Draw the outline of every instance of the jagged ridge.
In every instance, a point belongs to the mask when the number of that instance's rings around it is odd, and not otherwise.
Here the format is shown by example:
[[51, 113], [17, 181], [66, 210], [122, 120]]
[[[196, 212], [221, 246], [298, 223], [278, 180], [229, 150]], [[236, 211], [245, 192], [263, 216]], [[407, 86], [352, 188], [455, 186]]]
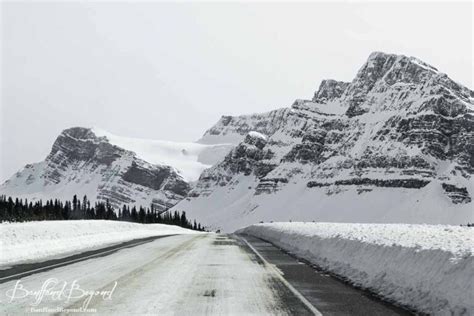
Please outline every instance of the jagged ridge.
[[[471, 196], [474, 188], [472, 175], [474, 171], [474, 93], [450, 79], [435, 68], [413, 57], [376, 52], [371, 54], [352, 82], [348, 83], [331, 80], [323, 81], [312, 100], [296, 100], [290, 109], [282, 109], [262, 114], [223, 118], [204, 135], [203, 139], [231, 134], [242, 142], [221, 163], [204, 172], [192, 193], [192, 198], [179, 203], [177, 207], [193, 212], [193, 216], [201, 216], [201, 220], [233, 228], [236, 223], [247, 224], [262, 220], [288, 219], [287, 214], [299, 214], [300, 219], [316, 216], [330, 220], [434, 222], [454, 223], [472, 221]], [[251, 138], [245, 135], [250, 131], [256, 131], [269, 136], [264, 145], [257, 147], [251, 144]], [[367, 204], [367, 198], [376, 200], [385, 195], [406, 200], [398, 206], [388, 205], [395, 200], [379, 201], [373, 205]], [[212, 205], [217, 198], [221, 202], [218, 209], [204, 210], [204, 205]], [[288, 200], [298, 203], [312, 211], [298, 209], [288, 204]], [[361, 210], [359, 214], [348, 214], [346, 209], [352, 207]], [[317, 205], [322, 202], [333, 209], [327, 209]], [[225, 223], [230, 218], [241, 218], [231, 223]], [[459, 204], [458, 209], [443, 212]], [[409, 214], [416, 211], [417, 216]]]
[[135, 153], [111, 144], [106, 137], [99, 137], [89, 128], [74, 127], [63, 131], [54, 142], [51, 152], [43, 162], [28, 165], [0, 187], [0, 192], [4, 194], [23, 197], [27, 197], [31, 199], [50, 198], [71, 199], [73, 194], [86, 195], [92, 202], [109, 200], [113, 206], [119, 207], [123, 204], [134, 204], [146, 206], [152, 205], [158, 210], [166, 210], [185, 197], [191, 187], [174, 168], [170, 166], [151, 164], [137, 157]]

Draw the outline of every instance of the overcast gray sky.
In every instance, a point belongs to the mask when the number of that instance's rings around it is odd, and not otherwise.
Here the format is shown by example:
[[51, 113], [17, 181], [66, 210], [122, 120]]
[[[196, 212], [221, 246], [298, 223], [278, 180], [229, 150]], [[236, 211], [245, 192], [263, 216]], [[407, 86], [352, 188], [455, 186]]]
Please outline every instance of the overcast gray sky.
[[322, 79], [327, 78], [350, 81], [372, 51], [382, 51], [415, 56], [433, 65], [457, 81], [473, 89], [473, 14], [471, 2], [375, 3], [338, 3], [333, 1], [310, 3], [251, 3], [229, 4], [126, 2], [71, 2], [63, 3], [3, 2], [1, 6], [2, 48], [0, 128], [0, 181], [5, 180], [25, 164], [42, 160], [48, 153], [55, 138], [63, 129], [74, 126], [99, 127], [119, 135], [180, 141], [194, 141], [223, 114], [242, 114], [269, 110], [290, 105], [297, 98], [310, 98]]

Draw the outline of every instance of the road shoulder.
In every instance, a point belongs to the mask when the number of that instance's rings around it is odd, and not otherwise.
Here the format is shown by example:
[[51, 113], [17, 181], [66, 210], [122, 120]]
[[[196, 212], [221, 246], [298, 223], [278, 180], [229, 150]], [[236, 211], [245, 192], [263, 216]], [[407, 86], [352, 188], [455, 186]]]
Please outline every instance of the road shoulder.
[[350, 315], [411, 315], [410, 312], [379, 299], [367, 292], [356, 288], [320, 270], [316, 269], [305, 262], [283, 251], [270, 243], [252, 236], [244, 235], [238, 235], [234, 238], [239, 238], [244, 240], [250, 244], [249, 251], [257, 252], [265, 261], [273, 265], [277, 270], [281, 272], [283, 278], [312, 305], [320, 312], [324, 315], [339, 315], [343, 314]]

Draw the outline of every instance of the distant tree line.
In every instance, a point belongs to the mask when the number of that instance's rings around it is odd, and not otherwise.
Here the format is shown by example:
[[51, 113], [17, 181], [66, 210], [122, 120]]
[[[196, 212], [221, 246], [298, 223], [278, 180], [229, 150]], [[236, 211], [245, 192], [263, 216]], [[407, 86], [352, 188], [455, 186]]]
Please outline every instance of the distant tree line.
[[148, 208], [124, 205], [122, 208], [117, 210], [112, 207], [108, 200], [105, 202], [96, 202], [93, 206], [85, 195], [81, 201], [75, 194], [72, 200], [63, 202], [57, 199], [51, 199], [44, 202], [41, 200], [32, 202], [25, 199], [14, 198], [0, 195], [0, 222], [6, 221], [15, 222], [53, 220], [69, 220], [92, 219], [113, 220], [133, 222], [146, 224], [151, 223], [159, 223], [180, 226], [185, 228], [203, 231], [204, 229], [199, 222], [188, 220], [184, 211], [180, 212], [176, 211], [172, 212], [167, 211], [163, 212], [158, 212], [152, 205]]

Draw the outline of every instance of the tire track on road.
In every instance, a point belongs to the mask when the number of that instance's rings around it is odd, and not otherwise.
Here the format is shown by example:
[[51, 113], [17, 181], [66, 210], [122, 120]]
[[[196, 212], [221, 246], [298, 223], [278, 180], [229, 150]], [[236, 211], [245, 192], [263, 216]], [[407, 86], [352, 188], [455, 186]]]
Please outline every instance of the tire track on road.
[[[134, 290], [139, 284], [139, 276], [149, 271], [158, 267], [163, 264], [168, 260], [177, 256], [182, 252], [191, 249], [195, 243], [208, 236], [205, 234], [193, 236], [193, 238], [185, 241], [176, 247], [173, 248], [166, 252], [159, 255], [154, 259], [128, 272], [117, 279], [108, 283], [98, 289], [94, 290], [99, 292], [110, 290], [117, 283], [117, 287], [120, 284], [126, 284], [126, 291]], [[88, 308], [97, 308], [103, 300], [100, 296], [94, 296], [90, 302]], [[84, 303], [84, 300], [79, 300], [63, 308], [66, 309], [78, 309], [82, 307]], [[62, 313], [57, 313], [54, 315], [62, 315]]]

